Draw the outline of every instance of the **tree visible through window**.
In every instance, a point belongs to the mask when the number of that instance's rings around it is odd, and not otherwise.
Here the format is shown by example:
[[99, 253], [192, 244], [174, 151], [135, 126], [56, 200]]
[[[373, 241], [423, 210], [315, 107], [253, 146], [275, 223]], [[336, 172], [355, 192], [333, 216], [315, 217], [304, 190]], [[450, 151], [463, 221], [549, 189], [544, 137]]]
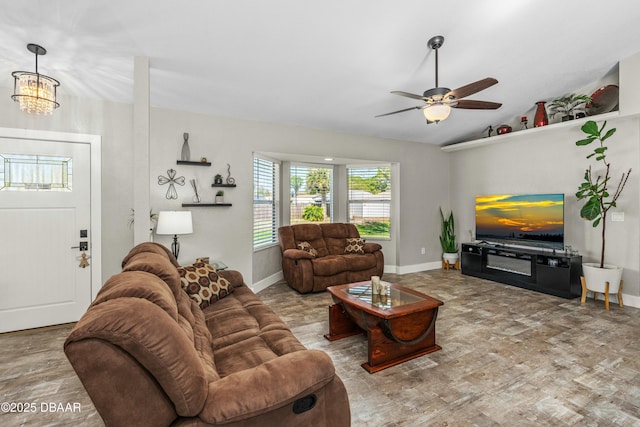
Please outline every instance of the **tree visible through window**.
[[302, 165], [291, 165], [290, 172], [290, 190], [291, 194], [290, 205], [290, 216], [292, 224], [310, 222], [331, 222], [332, 210], [331, 189], [332, 191], [332, 169], [324, 167], [317, 167]]
[[390, 238], [391, 188], [391, 175], [389, 166], [375, 166], [373, 167], [351, 167], [347, 168], [348, 182], [349, 216], [349, 221], [357, 227], [361, 236], [371, 238]]

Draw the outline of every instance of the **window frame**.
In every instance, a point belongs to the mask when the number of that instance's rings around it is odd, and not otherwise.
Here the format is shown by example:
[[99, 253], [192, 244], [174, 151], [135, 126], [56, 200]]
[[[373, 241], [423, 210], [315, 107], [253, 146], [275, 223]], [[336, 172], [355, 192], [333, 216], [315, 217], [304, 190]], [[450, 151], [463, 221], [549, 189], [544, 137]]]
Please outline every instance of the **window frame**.
[[[335, 172], [335, 168], [333, 164], [310, 163], [306, 162], [291, 161], [289, 164], [289, 181], [287, 186], [289, 190], [289, 204], [288, 208], [289, 212], [289, 222], [292, 224], [293, 217], [291, 215], [291, 204], [293, 199], [290, 195], [291, 187], [292, 170], [296, 167], [302, 167], [310, 169], [328, 169], [330, 172], [330, 182], [329, 201], [330, 199], [329, 214], [330, 223], [333, 223], [335, 219], [334, 211], [335, 201], [334, 195], [335, 191], [334, 178]], [[298, 223], [315, 223], [310, 221], [304, 221], [302, 222], [295, 222]]]
[[347, 182], [346, 187], [346, 195], [347, 203], [346, 220], [347, 222], [355, 225], [351, 218], [351, 206], [357, 204], [361, 205], [368, 201], [367, 200], [351, 199], [351, 187], [350, 183], [351, 171], [353, 169], [373, 169], [377, 170], [381, 168], [387, 168], [389, 171], [389, 189], [388, 187], [389, 198], [377, 200], [373, 199], [367, 202], [374, 204], [388, 204], [389, 233], [383, 237], [379, 236], [361, 235], [361, 237], [371, 240], [390, 241], [393, 237], [394, 195], [394, 188], [393, 184], [394, 180], [392, 163], [368, 163], [366, 164], [354, 164], [346, 165], [346, 178]]
[[[281, 161], [262, 154], [254, 153], [252, 162], [253, 164], [253, 208], [252, 247], [254, 252], [278, 245], [279, 244], [278, 233], [281, 219], [280, 212], [280, 199]], [[272, 195], [271, 200], [261, 200], [257, 198], [259, 183], [259, 176], [255, 174], [257, 170], [256, 161], [269, 162], [271, 167], [264, 169], [265, 171], [271, 168], [271, 176], [266, 176], [271, 182], [270, 190]], [[271, 205], [271, 224], [270, 231], [268, 227], [257, 227], [256, 214], [256, 205]], [[264, 231], [270, 232], [270, 240], [262, 239], [256, 242], [256, 234]]]

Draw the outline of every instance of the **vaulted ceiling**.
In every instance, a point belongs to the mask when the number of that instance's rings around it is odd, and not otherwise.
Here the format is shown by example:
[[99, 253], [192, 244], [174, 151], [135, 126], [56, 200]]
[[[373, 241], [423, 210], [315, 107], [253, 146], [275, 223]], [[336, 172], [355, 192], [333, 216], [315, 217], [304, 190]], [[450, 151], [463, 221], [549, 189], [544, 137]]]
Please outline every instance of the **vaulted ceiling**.
[[[640, 51], [640, 3], [628, 1], [558, 0], [311, 0], [127, 0], [19, 0], [2, 0], [0, 19], [0, 86], [13, 87], [12, 70], [34, 71], [34, 57], [26, 48], [27, 43], [39, 43], [49, 51], [39, 59], [39, 71], [61, 80], [60, 94], [130, 103], [133, 99], [133, 58], [138, 55], [150, 58], [151, 106], [260, 121], [444, 145], [479, 136], [490, 125], [496, 126], [529, 112], [536, 101], [552, 99], [592, 85], [614, 70], [618, 61]], [[454, 110], [448, 120], [427, 126], [420, 110], [377, 118], [373, 116], [421, 104], [417, 101], [390, 94], [392, 90], [420, 93], [435, 86], [435, 56], [426, 41], [437, 34], [446, 37], [439, 54], [439, 84], [452, 89], [486, 77], [495, 77], [500, 83], [468, 98], [503, 103], [496, 111]]]

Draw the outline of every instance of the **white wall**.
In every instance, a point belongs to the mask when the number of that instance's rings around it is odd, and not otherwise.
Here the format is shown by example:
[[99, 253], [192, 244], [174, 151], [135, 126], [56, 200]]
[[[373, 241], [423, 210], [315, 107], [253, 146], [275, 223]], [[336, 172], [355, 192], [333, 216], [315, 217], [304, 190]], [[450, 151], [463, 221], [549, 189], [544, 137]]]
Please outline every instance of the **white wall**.
[[[309, 155], [360, 158], [399, 163], [400, 222], [399, 239], [392, 243], [397, 251], [393, 260], [387, 259], [385, 263], [409, 270], [440, 261], [438, 208], [453, 209], [456, 215], [459, 241], [467, 241], [470, 237], [468, 231], [474, 229], [474, 198], [476, 194], [511, 192], [563, 192], [566, 196], [566, 241], [580, 250], [586, 260], [596, 260], [599, 246], [599, 233], [578, 218], [579, 206], [573, 195], [587, 164], [585, 150], [574, 146], [574, 142], [580, 135], [580, 129], [569, 127], [511, 137], [504, 143], [447, 154], [429, 145], [231, 119], [177, 111], [151, 109], [151, 206], [155, 212], [162, 209], [181, 209], [180, 204], [193, 196], [188, 178], [198, 178], [203, 201], [211, 201], [215, 193], [210, 184], [215, 173], [226, 175], [226, 162], [230, 163], [238, 188], [226, 190], [225, 199], [235, 205], [229, 208], [193, 208], [195, 234], [181, 237], [183, 261], [200, 256], [220, 258], [245, 275], [248, 283], [259, 281], [273, 273], [273, 262], [279, 262], [277, 248], [254, 257], [251, 244], [252, 155], [254, 151], [287, 152]], [[24, 115], [10, 99], [11, 89], [0, 88], [0, 111], [0, 126], [102, 135], [102, 190], [103, 280], [120, 270], [120, 262], [133, 243], [133, 232], [127, 225], [133, 201], [132, 105], [69, 97], [60, 97], [62, 106], [50, 118]], [[623, 166], [635, 168], [617, 210], [625, 212], [625, 222], [608, 222], [608, 261], [624, 266], [625, 294], [639, 296], [640, 235], [638, 174], [640, 131], [638, 118], [624, 118], [609, 121], [619, 129], [612, 141], [610, 159], [619, 174]], [[187, 179], [186, 186], [178, 187], [179, 201], [165, 200], [166, 186], [157, 186], [157, 175], [165, 175], [168, 168], [173, 168]], [[204, 155], [213, 163], [212, 168], [177, 166], [184, 131], [190, 133], [191, 152], [194, 158]], [[161, 236], [158, 241], [170, 245], [169, 237]], [[422, 247], [426, 248], [426, 255], [419, 254]]]
[[[586, 260], [596, 260], [599, 246], [599, 233], [578, 218], [579, 206], [573, 195], [587, 164], [585, 150], [573, 146], [580, 133], [579, 129], [569, 127], [511, 137], [504, 143], [447, 154], [429, 145], [231, 119], [177, 111], [151, 109], [151, 206], [155, 212], [162, 209], [181, 209], [180, 204], [193, 196], [188, 178], [199, 178], [203, 201], [213, 200], [214, 191], [210, 186], [214, 173], [226, 174], [226, 162], [230, 163], [238, 188], [226, 190], [225, 199], [235, 205], [229, 208], [193, 208], [195, 234], [181, 237], [183, 261], [200, 256], [220, 258], [244, 274], [249, 284], [273, 274], [273, 264], [279, 262], [277, 248], [254, 257], [251, 245], [252, 153], [256, 151], [287, 152], [309, 155], [360, 158], [399, 163], [400, 228], [398, 241], [392, 243], [397, 253], [385, 263], [409, 270], [440, 261], [438, 208], [453, 209], [456, 215], [459, 241], [467, 241], [470, 237], [468, 231], [474, 229], [474, 198], [476, 194], [510, 192], [563, 192], [566, 196], [566, 241], [581, 251]], [[102, 190], [103, 280], [120, 270], [120, 262], [133, 243], [133, 232], [127, 225], [133, 201], [133, 110], [131, 105], [61, 96], [61, 106], [50, 118], [24, 115], [10, 99], [11, 89], [0, 88], [0, 116], [0, 126], [102, 135]], [[625, 267], [625, 294], [639, 296], [640, 234], [638, 173], [640, 133], [638, 119], [624, 118], [609, 121], [619, 129], [612, 141], [610, 158], [615, 168], [632, 167], [634, 171], [616, 210], [625, 212], [625, 222], [609, 222], [607, 260]], [[178, 187], [179, 201], [165, 200], [166, 186], [157, 186], [157, 175], [165, 175], [168, 168], [173, 168], [187, 179], [186, 186]], [[184, 131], [190, 132], [191, 151], [194, 158], [204, 155], [213, 163], [212, 168], [177, 166]], [[161, 236], [158, 241], [170, 245], [169, 237]], [[426, 255], [419, 254], [422, 247], [426, 247]]]
[[[469, 230], [475, 230], [474, 206], [476, 194], [565, 193], [565, 242], [579, 250], [585, 262], [598, 260], [600, 247], [600, 228], [594, 229], [592, 225], [579, 217], [580, 204], [574, 194], [590, 162], [585, 158], [594, 147], [575, 147], [575, 141], [583, 138], [578, 124], [510, 135], [502, 142], [462, 151], [452, 152], [450, 162], [451, 203], [456, 215], [459, 237], [462, 242], [470, 240]], [[640, 296], [639, 281], [640, 257], [639, 181], [640, 169], [639, 165], [640, 121], [636, 118], [610, 118], [608, 127], [617, 127], [617, 132], [607, 143], [609, 147], [608, 158], [612, 165], [615, 185], [621, 173], [630, 168], [634, 169], [616, 208], [609, 211], [624, 212], [625, 222], [607, 222], [607, 237], [606, 262], [624, 267], [624, 294]]]
[[[200, 256], [219, 258], [233, 268], [241, 271], [249, 284], [262, 280], [272, 274], [274, 261], [279, 264], [279, 248], [252, 253], [252, 152], [276, 152], [315, 156], [327, 156], [399, 163], [400, 191], [397, 196], [402, 200], [399, 224], [399, 239], [384, 243], [394, 245], [391, 258], [384, 263], [408, 268], [439, 261], [441, 253], [438, 238], [440, 228], [438, 206], [447, 204], [449, 189], [447, 181], [448, 171], [447, 154], [430, 145], [338, 133], [308, 128], [284, 126], [161, 109], [151, 109], [151, 207], [155, 210], [180, 210], [182, 202], [189, 202], [193, 194], [188, 182], [192, 178], [197, 178], [200, 184], [203, 201], [212, 201], [215, 193], [210, 185], [216, 172], [226, 177], [227, 162], [231, 165], [231, 174], [236, 180], [237, 188], [225, 190], [225, 201], [233, 204], [232, 208], [206, 207], [188, 208], [193, 212], [194, 234], [179, 237], [182, 245], [180, 261], [185, 262]], [[211, 168], [176, 165], [185, 132], [189, 132], [192, 157], [206, 156], [212, 163]], [[177, 187], [179, 200], [165, 199], [166, 186], [157, 185], [157, 175], [165, 175], [169, 168], [175, 169], [178, 176], [184, 176], [187, 183], [184, 187]], [[169, 245], [171, 239], [167, 236], [156, 236], [156, 241]], [[426, 247], [426, 255], [419, 253], [422, 247]]]
[[54, 111], [53, 116], [32, 116], [21, 112], [17, 104], [11, 100], [12, 88], [0, 88], [0, 127], [42, 130], [102, 135], [102, 275], [103, 281], [121, 269], [121, 260], [131, 248], [133, 241], [133, 231], [128, 226], [129, 214], [133, 204], [132, 188], [133, 183], [132, 146], [132, 105], [63, 96], [59, 96], [60, 108]]
[[[234, 204], [227, 208], [192, 208], [195, 234], [180, 237], [182, 248], [180, 260], [184, 262], [200, 256], [219, 258], [244, 274], [248, 284], [262, 279], [273, 273], [274, 259], [279, 264], [279, 249], [252, 254], [252, 152], [279, 152], [306, 155], [339, 157], [399, 163], [400, 191], [396, 195], [403, 202], [399, 214], [399, 237], [396, 241], [383, 243], [390, 255], [385, 264], [413, 269], [440, 260], [438, 207], [448, 203], [449, 186], [444, 178], [448, 176], [448, 155], [430, 145], [331, 132], [320, 130], [230, 119], [186, 112], [151, 108], [150, 205], [153, 211], [182, 209], [181, 203], [191, 201], [192, 194], [189, 178], [198, 178], [203, 201], [212, 201], [215, 193], [210, 186], [214, 174], [220, 173], [226, 178], [226, 164], [231, 163], [231, 173], [237, 183], [237, 189], [225, 189], [225, 200]], [[133, 105], [62, 96], [58, 97], [62, 106], [51, 116], [43, 117], [25, 115], [11, 99], [11, 88], [0, 88], [0, 116], [0, 126], [102, 135], [102, 194], [103, 280], [120, 271], [120, 262], [133, 244], [133, 230], [127, 226], [133, 202], [133, 189], [138, 183], [133, 180]], [[210, 168], [176, 165], [183, 139], [182, 132], [189, 132], [193, 159], [205, 156], [213, 163]], [[172, 201], [165, 199], [166, 187], [157, 185], [157, 175], [165, 175], [171, 167], [187, 180], [184, 187], [177, 186], [179, 200]], [[158, 241], [169, 246], [171, 240], [168, 236], [153, 236]], [[419, 253], [422, 247], [426, 247], [426, 255]]]

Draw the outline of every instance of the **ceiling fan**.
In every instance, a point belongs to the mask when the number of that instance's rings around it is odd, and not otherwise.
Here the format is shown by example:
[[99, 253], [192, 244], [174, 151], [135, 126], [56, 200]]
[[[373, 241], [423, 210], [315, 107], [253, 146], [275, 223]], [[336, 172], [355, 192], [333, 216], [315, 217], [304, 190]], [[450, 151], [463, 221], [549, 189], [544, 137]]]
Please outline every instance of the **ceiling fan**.
[[417, 109], [421, 109], [428, 123], [437, 123], [446, 119], [449, 115], [452, 108], [468, 109], [491, 110], [499, 108], [502, 104], [493, 102], [462, 99], [492, 86], [499, 82], [494, 78], [486, 78], [466, 85], [453, 90], [443, 87], [438, 87], [438, 50], [442, 45], [444, 41], [444, 36], [435, 36], [428, 40], [428, 46], [435, 51], [435, 88], [427, 90], [421, 95], [400, 91], [393, 91], [390, 93], [402, 96], [423, 101], [425, 104], [375, 116], [376, 117], [381, 117]]

